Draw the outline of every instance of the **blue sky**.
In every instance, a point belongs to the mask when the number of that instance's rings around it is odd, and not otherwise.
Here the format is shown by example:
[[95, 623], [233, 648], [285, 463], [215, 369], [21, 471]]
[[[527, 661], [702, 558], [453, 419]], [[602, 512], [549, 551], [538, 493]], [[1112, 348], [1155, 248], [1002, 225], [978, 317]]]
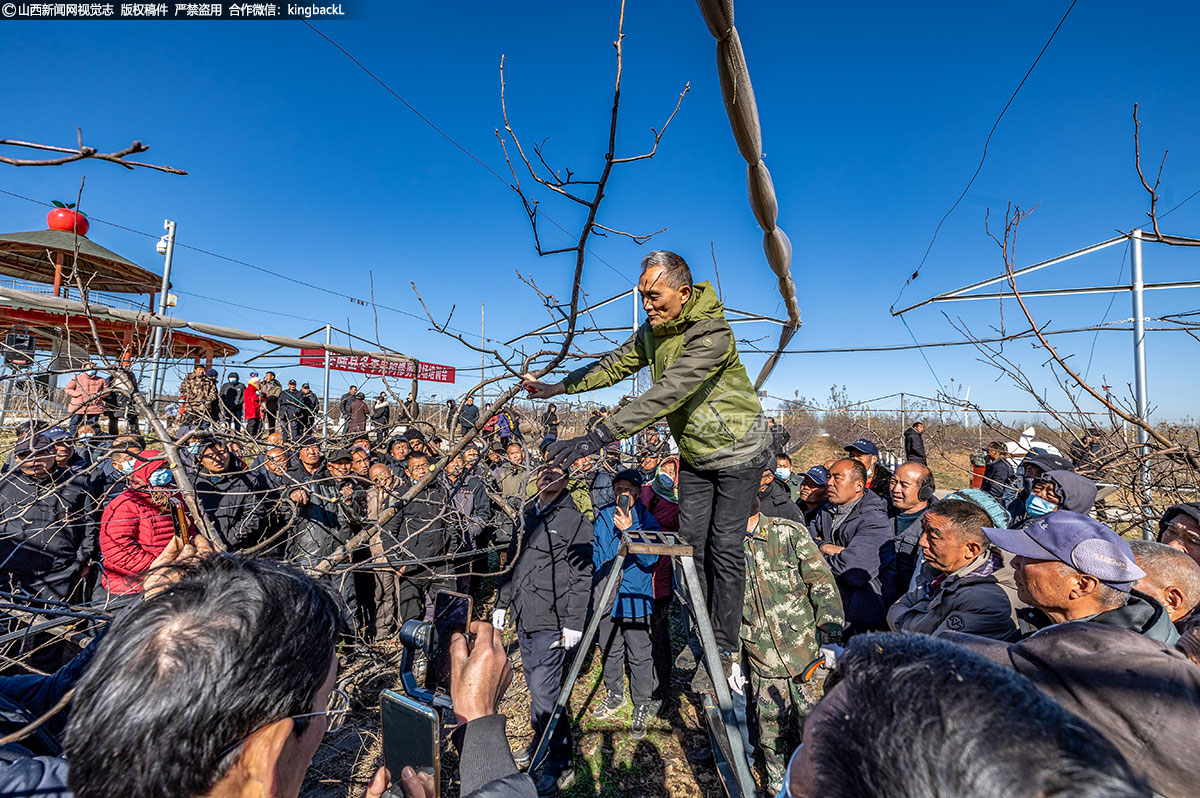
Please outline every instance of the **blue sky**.
[[[352, 296], [381, 302], [421, 317], [411, 280], [436, 314], [455, 312], [452, 325], [477, 336], [480, 301], [486, 302], [488, 335], [505, 340], [547, 320], [538, 298], [514, 276], [518, 270], [561, 298], [569, 292], [569, 257], [537, 258], [520, 202], [497, 178], [446, 141], [302, 23], [0, 22], [0, 63], [6, 76], [4, 136], [67, 145], [80, 124], [90, 145], [115, 150], [138, 138], [152, 145], [145, 159], [189, 169], [186, 178], [93, 163], [50, 169], [0, 169], [0, 189], [41, 200], [73, 199], [81, 173], [88, 175], [83, 206], [91, 215], [159, 235], [164, 217], [179, 223], [179, 240]], [[976, 167], [987, 131], [1068, 3], [741, 3], [736, 20], [746, 49], [784, 227], [796, 248], [793, 265], [804, 322], [793, 349], [912, 343], [907, 329], [887, 312], [941, 219]], [[1003, 270], [996, 248], [983, 232], [984, 210], [1001, 215], [1007, 202], [1038, 207], [1020, 228], [1018, 266], [1102, 240], [1143, 222], [1147, 202], [1133, 169], [1131, 108], [1140, 101], [1144, 160], [1150, 169], [1170, 147], [1160, 202], [1164, 211], [1200, 188], [1200, 102], [1194, 88], [1197, 11], [1191, 4], [1148, 3], [1131, 16], [1125, 3], [1079, 3], [1000, 124], [974, 187], [943, 227], [920, 277], [901, 297], [905, 305]], [[602, 164], [611, 94], [617, 2], [407, 4], [359, 1], [355, 20], [316, 23], [454, 139], [502, 175], [507, 171], [493, 131], [500, 124], [498, 63], [505, 54], [510, 118], [527, 145], [547, 138], [547, 159], [589, 177]], [[745, 193], [745, 172], [721, 105], [712, 40], [692, 1], [628, 4], [619, 156], [643, 152], [689, 80], [691, 90], [653, 160], [616, 171], [599, 221], [621, 230], [669, 229], [646, 248], [671, 248], [687, 257], [699, 279], [711, 279], [714, 247], [727, 304], [776, 316], [783, 312]], [[226, 261], [179, 249], [175, 265], [180, 317], [295, 336], [328, 321], [373, 338], [376, 316], [366, 307]], [[773, 396], [825, 397], [836, 382], [858, 400], [899, 391], [930, 395], [951, 382], [971, 387], [971, 399], [993, 408], [1033, 405], [965, 347], [914, 352], [785, 356], [767, 386]], [[1191, 415], [1198, 374], [1171, 368], [1194, 358], [1196, 342], [1182, 333], [1149, 337], [1150, 391], [1160, 420]], [[429, 361], [477, 368], [479, 357], [412, 316], [380, 310], [377, 325], [384, 344]], [[1133, 376], [1129, 333], [1057, 337], [1056, 343], [1094, 378], [1122, 392]], [[583, 285], [596, 300], [629, 288], [645, 249], [612, 237], [594, 242]], [[1129, 297], [1122, 294], [1031, 301], [1039, 322], [1067, 328], [1130, 317]], [[1026, 278], [1024, 288], [1127, 282], [1129, 265], [1121, 246]], [[923, 308], [906, 317], [919, 342], [957, 339], [941, 307], [984, 335], [1001, 322], [998, 303], [964, 303]], [[1146, 247], [1146, 281], [1190, 280], [1200, 252]], [[151, 239], [96, 223], [90, 238], [150, 268], [161, 268]], [[0, 229], [41, 229], [44, 210], [0, 193]], [[1200, 309], [1200, 293], [1148, 292], [1147, 316]], [[1200, 196], [1162, 221], [1163, 231], [1200, 237]], [[1026, 342], [1005, 349], [1055, 395], [1040, 357]], [[572, 231], [581, 219], [578, 209], [542, 192], [542, 210]], [[771, 345], [777, 332], [771, 326], [739, 325], [744, 349]], [[613, 325], [629, 322], [630, 306], [624, 302], [599, 319]], [[319, 381], [316, 370], [279, 367], [280, 374]], [[562, 245], [567, 238], [543, 225], [546, 245]], [[1017, 325], [1018, 307], [1005, 303], [1006, 328]], [[446, 396], [446, 386], [428, 384], [422, 394]], [[745, 354], [753, 375], [765, 355]]]

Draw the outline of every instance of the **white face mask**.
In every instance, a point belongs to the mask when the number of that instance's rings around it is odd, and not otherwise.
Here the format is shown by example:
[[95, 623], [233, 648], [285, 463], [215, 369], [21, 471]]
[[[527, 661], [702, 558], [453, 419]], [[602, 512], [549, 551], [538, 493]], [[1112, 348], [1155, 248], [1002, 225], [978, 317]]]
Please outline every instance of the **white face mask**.
[[787, 468], [779, 468], [774, 471], [776, 477], [783, 481], [787, 481], [791, 475], [791, 470]]

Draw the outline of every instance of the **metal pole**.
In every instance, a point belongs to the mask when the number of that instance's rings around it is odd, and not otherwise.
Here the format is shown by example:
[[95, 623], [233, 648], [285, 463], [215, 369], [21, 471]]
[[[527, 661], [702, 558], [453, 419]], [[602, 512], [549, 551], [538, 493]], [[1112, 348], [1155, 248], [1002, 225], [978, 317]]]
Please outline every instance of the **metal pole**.
[[[1134, 382], [1136, 409], [1139, 419], [1145, 423], [1148, 419], [1148, 403], [1146, 373], [1143, 286], [1142, 230], [1134, 229], [1131, 234], [1131, 285], [1134, 338]], [[1139, 488], [1144, 502], [1143, 537], [1149, 540], [1155, 536], [1149, 523], [1150, 499], [1149, 492], [1148, 467], [1144, 462], [1138, 473]], [[1141, 427], [1137, 428], [1138, 453], [1145, 457], [1149, 434]]]
[[[157, 316], [165, 316], [167, 305], [167, 294], [169, 289], [176, 229], [176, 222], [169, 220], [164, 220], [164, 227], [167, 231], [166, 238], [166, 248], [163, 274], [157, 309]], [[152, 344], [154, 355], [150, 389], [150, 401], [152, 405], [159, 394], [159, 381], [163, 328], [156, 326], [153, 332], [153, 340]]]
[[905, 406], [905, 401], [904, 394], [902, 391], [899, 396], [900, 396], [900, 410], [902, 418], [902, 428], [906, 430], [908, 426], [907, 423], [907, 418]]
[[327, 324], [325, 330], [324, 369], [323, 404], [322, 437], [328, 437], [329, 392], [330, 388], [330, 354], [329, 347], [331, 343], [331, 325]]
[[[479, 382], [481, 383], [488, 378], [485, 370], [484, 351], [487, 341], [484, 328], [484, 305], [480, 301], [479, 308]], [[484, 397], [486, 390], [484, 386], [480, 385], [479, 392], [479, 407], [487, 407], [487, 402]]]
[[[11, 369], [12, 378], [4, 380], [4, 389], [2, 406], [0, 404], [0, 428], [3, 428], [9, 408], [10, 404], [12, 385], [15, 380], [15, 369]], [[0, 367], [0, 375], [6, 368]]]

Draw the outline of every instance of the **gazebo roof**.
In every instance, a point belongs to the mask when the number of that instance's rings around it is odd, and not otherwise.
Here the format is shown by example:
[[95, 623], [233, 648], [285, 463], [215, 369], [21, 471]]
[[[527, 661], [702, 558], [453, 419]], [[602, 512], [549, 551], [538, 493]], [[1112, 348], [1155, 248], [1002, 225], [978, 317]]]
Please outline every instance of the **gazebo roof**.
[[[96, 347], [92, 332], [92, 322], [106, 354], [113, 358], [130, 357], [139, 359], [151, 356], [152, 328], [121, 319], [104, 317], [90, 319], [82, 315], [67, 315], [41, 309], [14, 307], [0, 304], [0, 328], [25, 327], [35, 338], [39, 350], [51, 350], [55, 336], [96, 355]], [[166, 330], [163, 338], [164, 356], [173, 360], [226, 358], [237, 354], [239, 350], [229, 343], [182, 330]]]
[[56, 255], [62, 254], [64, 277], [69, 274], [78, 241], [78, 262], [85, 283], [90, 290], [114, 293], [152, 294], [161, 290], [161, 276], [145, 269], [83, 236], [76, 237], [71, 231], [48, 230], [0, 234], [0, 273], [21, 279], [48, 284], [54, 283]]

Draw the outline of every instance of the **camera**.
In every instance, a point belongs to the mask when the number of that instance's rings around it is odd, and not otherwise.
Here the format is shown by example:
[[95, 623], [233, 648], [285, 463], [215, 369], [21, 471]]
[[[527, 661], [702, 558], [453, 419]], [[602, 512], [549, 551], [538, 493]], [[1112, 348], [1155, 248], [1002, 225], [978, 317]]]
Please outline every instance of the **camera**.
[[[449, 646], [454, 633], [468, 634], [474, 604], [469, 596], [442, 590], [435, 595], [433, 623], [410, 619], [401, 626], [399, 638], [403, 646], [400, 673], [400, 686], [403, 693], [385, 689], [381, 696], [381, 723], [385, 762], [390, 771], [397, 774], [407, 765], [434, 778], [435, 790], [440, 790], [440, 749], [445, 720], [453, 720], [453, 707], [450, 695], [450, 669]], [[423, 655], [425, 664], [424, 679], [419, 681], [416, 671], [418, 653]]]

